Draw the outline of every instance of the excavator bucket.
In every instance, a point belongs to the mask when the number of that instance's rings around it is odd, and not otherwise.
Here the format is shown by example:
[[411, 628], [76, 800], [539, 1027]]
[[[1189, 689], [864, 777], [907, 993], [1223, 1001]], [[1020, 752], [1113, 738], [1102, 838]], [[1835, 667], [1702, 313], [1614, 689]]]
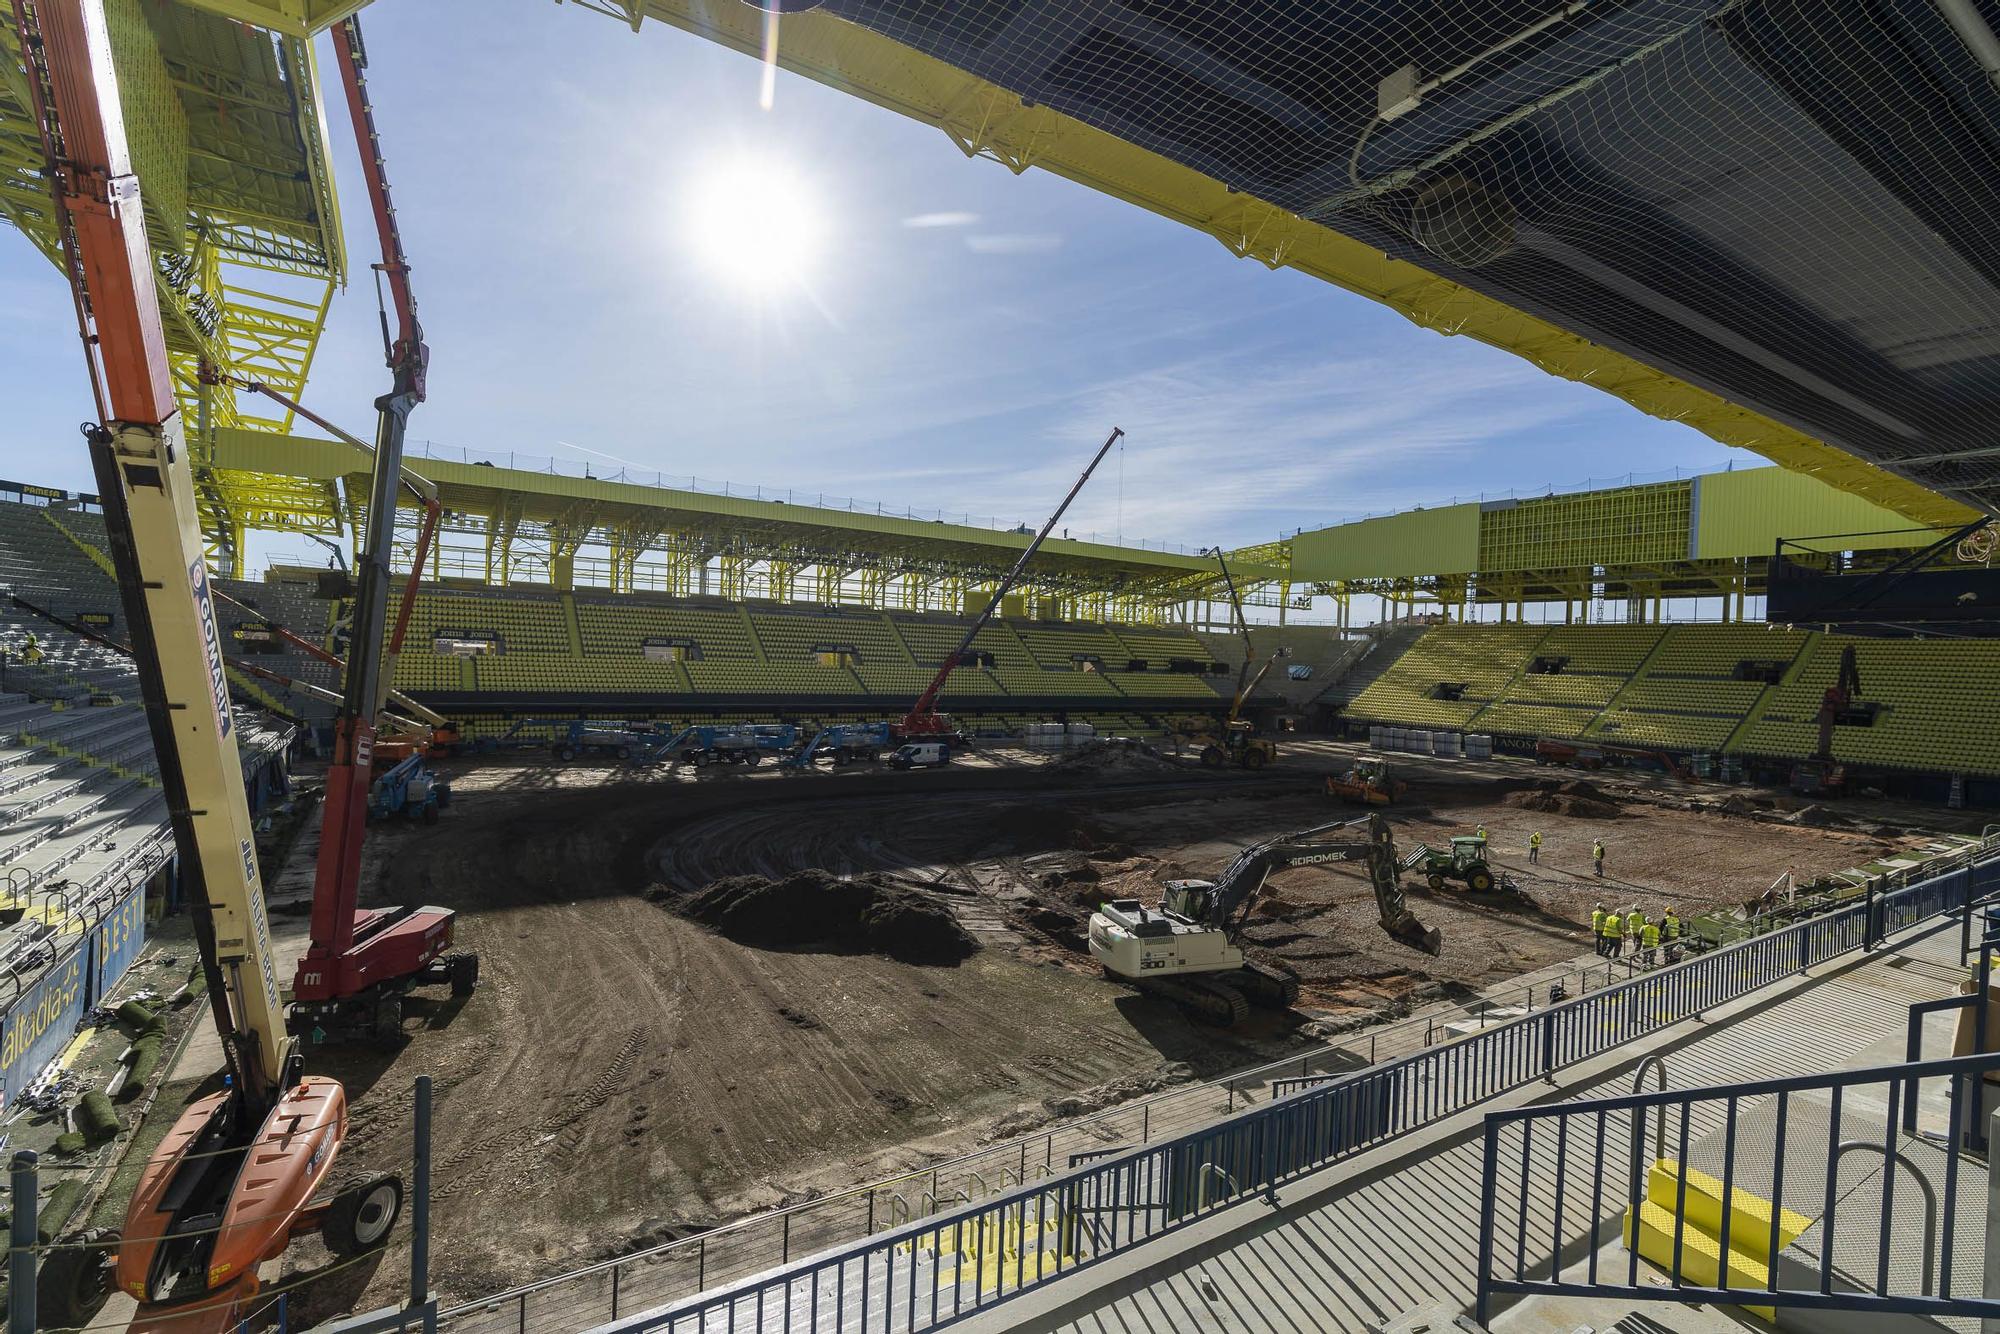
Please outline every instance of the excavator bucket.
[[1382, 922], [1383, 929], [1393, 938], [1427, 955], [1435, 957], [1441, 953], [1441, 933], [1438, 929], [1424, 926], [1413, 914], [1406, 913], [1397, 919], [1385, 918]]

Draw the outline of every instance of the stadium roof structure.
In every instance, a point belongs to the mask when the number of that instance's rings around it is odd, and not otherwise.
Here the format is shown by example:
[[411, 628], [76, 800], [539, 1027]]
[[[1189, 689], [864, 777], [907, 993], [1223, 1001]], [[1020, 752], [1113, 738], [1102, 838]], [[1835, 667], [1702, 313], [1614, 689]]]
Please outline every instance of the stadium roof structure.
[[[1961, 523], [2000, 505], [2000, 228], [2000, 53], [1991, 0], [1849, 5], [1810, 0], [1371, 0], [1244, 6], [1221, 0], [787, 0], [776, 47], [783, 66], [942, 129], [968, 154], [1060, 174], [1215, 235], [1235, 254], [1301, 270], [1370, 297], [1441, 333], [1469, 335], [1929, 524]], [[768, 17], [749, 5], [690, 0], [574, 0], [637, 27], [649, 16], [753, 55]]]
[[[302, 394], [334, 288], [345, 280], [345, 258], [315, 59], [301, 16], [333, 6], [296, 0], [200, 6], [139, 0], [107, 0], [106, 13], [134, 165], [141, 179], [148, 232], [158, 267], [158, 293], [182, 416], [197, 462], [207, 454], [200, 423], [280, 431], [290, 428], [290, 413], [271, 414], [270, 402], [202, 381], [199, 367], [266, 383], [294, 400]], [[33, 110], [39, 66], [24, 59], [12, 5], [0, 5], [0, 213], [60, 269], [63, 263], [51, 196], [48, 149]], [[226, 517], [235, 502], [210, 474], [202, 498], [205, 531], [225, 547], [233, 527]], [[243, 20], [283, 19], [284, 32], [248, 27]]]
[[[438, 486], [446, 537], [473, 541], [439, 555], [433, 571], [500, 585], [514, 580], [572, 585], [580, 567], [601, 567], [605, 577], [588, 581], [626, 592], [657, 586], [661, 591], [833, 602], [861, 597], [875, 605], [958, 610], [960, 596], [1004, 575], [1029, 543], [1033, 531], [901, 516], [467, 462], [420, 458], [410, 466]], [[348, 443], [237, 429], [216, 431], [215, 466], [248, 501], [240, 512], [250, 526], [331, 535], [364, 522], [371, 454]], [[1022, 591], [1057, 597], [1100, 619], [1150, 620], [1169, 609], [1222, 596], [1217, 561], [1196, 551], [1164, 551], [1055, 537], [1047, 541], [1023, 575]], [[1230, 561], [1233, 577], [1253, 592], [1245, 600], [1278, 606], [1287, 572], [1252, 555]], [[285, 479], [268, 496], [257, 490], [262, 478]], [[712, 566], [719, 583], [703, 587], [701, 571]], [[639, 575], [642, 562], [658, 574], [650, 586]]]
[[[1850, 571], [1878, 569], [1940, 540], [1950, 529], [1917, 528], [1893, 511], [1812, 478], [1771, 466], [1569, 493], [1491, 499], [1417, 508], [1299, 533], [1288, 542], [1292, 584], [1336, 596], [1365, 593], [1405, 602], [1447, 604], [1707, 597], [1742, 597], [1764, 593], [1770, 560], [1782, 545], [1793, 548], [1792, 560]], [[1811, 533], [1809, 545], [1792, 540]]]

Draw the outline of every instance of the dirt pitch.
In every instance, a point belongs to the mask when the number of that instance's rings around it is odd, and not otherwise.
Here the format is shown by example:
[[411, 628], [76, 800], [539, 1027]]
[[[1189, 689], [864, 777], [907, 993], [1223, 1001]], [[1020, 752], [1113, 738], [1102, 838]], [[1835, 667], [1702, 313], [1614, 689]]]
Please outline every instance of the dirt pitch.
[[[1749, 899], [1787, 866], [1801, 875], [1863, 863], [1895, 841], [1848, 830], [1780, 827], [1618, 798], [1613, 818], [1577, 818], [1507, 804], [1538, 776], [1525, 764], [1411, 769], [1412, 793], [1392, 813], [1400, 843], [1439, 842], [1485, 821], [1497, 858], [1527, 883], [1528, 901], [1494, 902], [1412, 886], [1411, 906], [1446, 938], [1441, 958], [1421, 957], [1382, 936], [1366, 881], [1353, 868], [1299, 868], [1277, 874], [1247, 933], [1252, 954], [1298, 971], [1306, 986], [1300, 1011], [1228, 1033], [1192, 1024], [1170, 1005], [1105, 980], [1078, 950], [1080, 923], [1097, 898], [1156, 895], [1160, 878], [1217, 872], [1246, 842], [1351, 814], [1319, 793], [1319, 772], [1341, 763], [1338, 749], [1299, 744], [1268, 774], [1075, 774], [1004, 755], [943, 773], [673, 778], [603, 769], [488, 764], [454, 776], [459, 796], [442, 824], [370, 832], [376, 902], [438, 903], [459, 909], [459, 944], [482, 954], [482, 984], [470, 1001], [413, 1004], [407, 1045], [397, 1052], [316, 1051], [312, 1066], [344, 1078], [354, 1099], [349, 1165], [395, 1165], [407, 1159], [410, 1080], [427, 1071], [436, 1085], [434, 1283], [448, 1299], [465, 1299], [974, 1146], [1037, 1114], [1041, 1100], [1154, 1075], [1175, 1062], [1207, 1077], [1299, 1049], [1311, 1020], [1383, 1017], [1590, 950], [1584, 922], [1596, 897], [1694, 909]], [[883, 873], [944, 903], [983, 947], [959, 964], [927, 967], [863, 951], [741, 945], [644, 897], [649, 886], [691, 891], [727, 875], [783, 876], [801, 870]], [[403, 1281], [395, 1248], [371, 1276], [355, 1272], [345, 1297], [372, 1301]], [[1608, 843], [1609, 885], [1590, 878], [1588, 847], [1598, 835]], [[1544, 833], [1543, 866], [1526, 866], [1525, 841]]]

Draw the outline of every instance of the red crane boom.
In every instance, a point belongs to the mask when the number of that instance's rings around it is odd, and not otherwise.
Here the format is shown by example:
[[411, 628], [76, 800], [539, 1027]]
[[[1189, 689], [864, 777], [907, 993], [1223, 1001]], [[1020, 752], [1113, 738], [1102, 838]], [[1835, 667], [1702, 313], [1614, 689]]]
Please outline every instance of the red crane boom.
[[902, 740], [943, 739], [955, 735], [955, 729], [949, 718], [936, 712], [935, 706], [952, 671], [969, 652], [978, 633], [992, 618], [1006, 594], [1019, 579], [1025, 568], [1114, 444], [1125, 432], [1115, 427], [1057, 508], [1022, 553], [1012, 568], [996, 587], [988, 604], [968, 628], [957, 647], [946, 657], [936, 675], [894, 730]]

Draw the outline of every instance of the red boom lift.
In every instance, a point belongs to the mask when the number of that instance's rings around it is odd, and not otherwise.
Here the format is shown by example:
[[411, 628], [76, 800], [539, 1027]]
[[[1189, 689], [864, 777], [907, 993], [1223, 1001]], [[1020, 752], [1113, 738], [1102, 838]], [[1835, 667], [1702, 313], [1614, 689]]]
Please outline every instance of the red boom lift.
[[[449, 983], [455, 996], [470, 994], [478, 975], [476, 954], [447, 954], [453, 939], [455, 913], [439, 907], [358, 908], [376, 719], [387, 691], [383, 649], [392, 539], [408, 415], [424, 399], [427, 357], [363, 75], [366, 59], [357, 22], [349, 18], [332, 34], [383, 255], [378, 269], [386, 278], [397, 325], [392, 341], [386, 312], [381, 320], [392, 389], [376, 401], [378, 419], [365, 540], [356, 554], [356, 602], [332, 757], [327, 774], [322, 834], [317, 862], [308, 948], [295, 973], [290, 1022], [294, 1033], [311, 1033], [320, 1040], [369, 1036], [386, 1042], [401, 1038], [403, 995], [416, 985]], [[439, 513], [434, 495], [418, 491], [428, 503], [394, 635], [399, 646]]]

